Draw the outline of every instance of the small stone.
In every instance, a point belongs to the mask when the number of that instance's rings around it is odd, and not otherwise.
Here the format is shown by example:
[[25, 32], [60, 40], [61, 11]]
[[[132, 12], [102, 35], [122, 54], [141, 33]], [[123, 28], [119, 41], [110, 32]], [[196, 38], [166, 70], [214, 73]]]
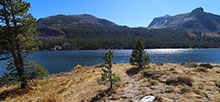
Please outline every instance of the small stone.
[[176, 69], [174, 68], [170, 68], [170, 71], [174, 71]]
[[216, 65], [214, 66], [219, 68], [220, 66], [220, 65]]
[[156, 99], [154, 98], [156, 97], [150, 95], [143, 97], [141, 100], [141, 102], [152, 102]]

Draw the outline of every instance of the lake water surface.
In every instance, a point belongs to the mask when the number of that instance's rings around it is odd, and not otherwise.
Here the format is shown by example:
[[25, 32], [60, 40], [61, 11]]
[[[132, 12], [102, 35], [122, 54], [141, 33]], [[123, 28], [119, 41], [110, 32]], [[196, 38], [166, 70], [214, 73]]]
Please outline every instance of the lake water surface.
[[[102, 58], [105, 53], [108, 50], [74, 50], [72, 51], [35, 51], [35, 53], [31, 55], [33, 56], [32, 60], [36, 61], [39, 64], [44, 67], [48, 70], [50, 74], [54, 73], [65, 72], [71, 71], [75, 65], [80, 64], [84, 66], [88, 66], [95, 65], [100, 63], [104, 63]], [[151, 63], [177, 63], [190, 62], [207, 63], [209, 62], [214, 63], [220, 63], [220, 49], [150, 49], [146, 50], [149, 54], [151, 61]], [[113, 62], [120, 63], [127, 63], [129, 62], [129, 58], [132, 50], [113, 50], [114, 54], [114, 57]], [[4, 62], [0, 62], [0, 75], [2, 75], [6, 70], [2, 67], [4, 67]]]

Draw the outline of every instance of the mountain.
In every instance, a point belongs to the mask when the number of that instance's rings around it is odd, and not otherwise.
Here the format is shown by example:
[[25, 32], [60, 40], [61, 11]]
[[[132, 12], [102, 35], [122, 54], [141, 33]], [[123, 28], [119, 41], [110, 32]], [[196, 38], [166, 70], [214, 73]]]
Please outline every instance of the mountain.
[[220, 32], [220, 16], [210, 13], [204, 12], [204, 9], [200, 7], [193, 10], [189, 13], [181, 14], [173, 16], [166, 15], [166, 16], [154, 18], [153, 21], [149, 24], [148, 28], [151, 29], [172, 28], [173, 29], [184, 29], [184, 30], [189, 32], [193, 31], [204, 32]]
[[43, 36], [58, 36], [63, 37], [61, 36], [66, 36], [66, 33], [60, 29], [67, 28], [73, 28], [83, 26], [103, 26], [110, 27], [119, 26], [114, 23], [105, 19], [101, 19], [91, 15], [87, 14], [83, 14], [81, 15], [57, 15], [44, 18], [42, 18], [37, 21], [38, 31], [40, 31], [40, 35]]
[[[220, 39], [220, 33], [210, 33], [192, 32], [188, 33], [182, 29], [172, 29], [168, 28], [158, 29], [149, 29], [141, 27], [133, 28], [118, 25], [110, 21], [103, 19], [98, 18], [94, 16], [87, 14], [81, 15], [57, 15], [39, 19], [37, 22], [37, 28], [40, 33], [39, 39], [42, 41], [42, 46], [38, 46], [42, 50], [49, 50], [62, 49], [66, 50], [99, 49], [129, 49], [133, 48], [133, 45], [138, 38], [141, 37], [146, 41], [146, 48], [220, 48], [219, 37]], [[163, 20], [170, 19], [170, 16], [166, 16]], [[194, 12], [198, 12], [203, 10], [199, 9]], [[161, 20], [161, 24], [163, 23]]]

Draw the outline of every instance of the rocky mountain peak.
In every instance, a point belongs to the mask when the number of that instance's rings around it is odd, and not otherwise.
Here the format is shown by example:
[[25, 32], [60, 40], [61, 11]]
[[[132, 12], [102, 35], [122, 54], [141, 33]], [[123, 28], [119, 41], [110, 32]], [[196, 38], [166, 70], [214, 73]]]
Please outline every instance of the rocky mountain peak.
[[192, 13], [203, 13], [204, 11], [205, 10], [201, 7], [200, 7], [198, 8], [197, 8], [193, 10], [192, 9]]
[[200, 8], [197, 8], [191, 11], [193, 12], [190, 13], [191, 17], [193, 15], [201, 15], [205, 14], [204, 9], [202, 7], [198, 7]]
[[158, 29], [165, 28], [180, 29], [184, 29], [185, 31], [189, 31], [189, 32], [193, 31], [206, 32], [220, 32], [220, 16], [213, 14], [204, 12], [204, 9], [201, 7], [200, 7], [193, 10], [189, 13], [180, 14], [173, 16], [167, 16], [157, 17], [153, 19], [153, 20], [148, 27], [150, 29]]

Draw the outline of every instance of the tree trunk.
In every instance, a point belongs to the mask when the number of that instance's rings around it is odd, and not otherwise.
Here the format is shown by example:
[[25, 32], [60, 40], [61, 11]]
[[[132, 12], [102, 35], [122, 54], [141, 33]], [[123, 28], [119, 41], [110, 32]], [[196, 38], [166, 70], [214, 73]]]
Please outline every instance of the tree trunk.
[[21, 82], [21, 87], [19, 88], [27, 88], [28, 87], [27, 82], [24, 76], [23, 77], [24, 73], [24, 67], [23, 58], [21, 56], [21, 52], [19, 51], [16, 52], [14, 48], [11, 50], [11, 52], [14, 60], [14, 64], [18, 73], [18, 76], [20, 80], [22, 83]]
[[113, 81], [112, 79], [112, 75], [110, 75], [110, 88], [108, 89], [112, 90], [113, 84], [112, 80]]
[[19, 72], [20, 76], [19, 76], [21, 80], [22, 84], [21, 82], [21, 88], [27, 88], [28, 87], [26, 79], [23, 75], [25, 74], [24, 69], [24, 63], [23, 59], [22, 54], [19, 43], [17, 41], [17, 47], [16, 45], [18, 59], [19, 61], [20, 68]]
[[111, 69], [112, 65], [111, 67], [112, 63], [110, 63], [110, 67], [111, 66], [109, 69], [110, 73], [110, 78], [109, 76], [110, 82], [110, 88], [108, 89], [112, 90], [113, 84], [112, 73]]
[[27, 81], [26, 82], [25, 78], [24, 79], [23, 77], [22, 82], [20, 87], [21, 89], [28, 88]]

